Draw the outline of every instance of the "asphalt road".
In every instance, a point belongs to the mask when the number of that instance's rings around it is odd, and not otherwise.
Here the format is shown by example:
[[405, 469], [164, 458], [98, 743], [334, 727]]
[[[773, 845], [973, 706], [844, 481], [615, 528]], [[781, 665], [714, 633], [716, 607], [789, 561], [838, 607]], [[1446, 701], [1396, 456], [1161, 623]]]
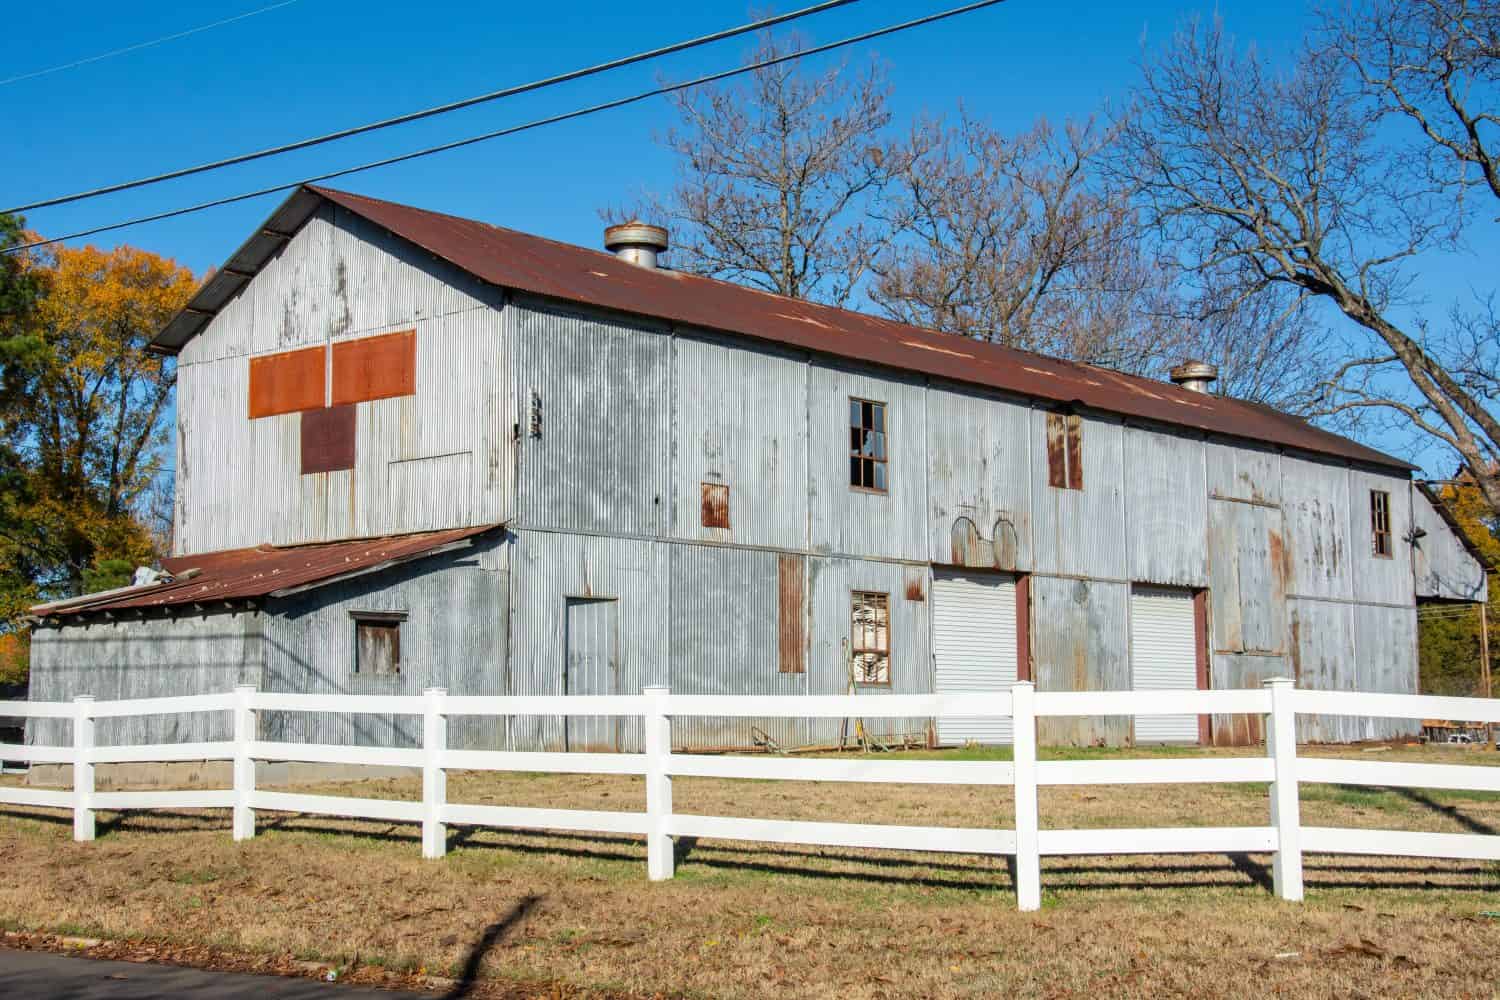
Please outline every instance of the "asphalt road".
[[211, 972], [169, 966], [98, 960], [48, 953], [0, 949], [0, 998], [66, 998], [70, 1000], [146, 1000], [163, 996], [211, 1000], [388, 1000], [433, 1000], [434, 994], [403, 993], [346, 987], [307, 979]]

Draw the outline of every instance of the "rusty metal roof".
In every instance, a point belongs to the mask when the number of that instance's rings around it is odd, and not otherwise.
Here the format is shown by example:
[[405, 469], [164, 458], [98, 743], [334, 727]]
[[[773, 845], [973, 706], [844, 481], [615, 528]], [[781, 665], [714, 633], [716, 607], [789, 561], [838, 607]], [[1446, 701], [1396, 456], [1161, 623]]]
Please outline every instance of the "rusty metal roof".
[[783, 345], [1045, 400], [1404, 470], [1416, 466], [1266, 406], [1185, 390], [1169, 383], [906, 325], [871, 315], [779, 296], [732, 283], [675, 271], [636, 266], [608, 254], [483, 223], [321, 187], [304, 187], [292, 195], [151, 345], [169, 353], [180, 349], [325, 200], [343, 207], [493, 285]]
[[197, 606], [220, 607], [281, 596], [472, 544], [472, 538], [498, 528], [498, 524], [474, 527], [325, 543], [288, 546], [258, 546], [163, 559], [163, 569], [180, 578], [173, 582], [127, 588], [34, 607], [30, 613], [45, 620], [124, 612], [145, 612]]

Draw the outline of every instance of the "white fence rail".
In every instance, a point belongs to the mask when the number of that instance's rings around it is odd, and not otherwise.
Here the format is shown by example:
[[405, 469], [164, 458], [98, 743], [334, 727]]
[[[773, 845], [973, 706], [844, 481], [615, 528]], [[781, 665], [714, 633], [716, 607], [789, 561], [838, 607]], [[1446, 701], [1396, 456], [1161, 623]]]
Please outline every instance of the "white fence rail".
[[[230, 808], [235, 840], [254, 837], [256, 810], [308, 813], [421, 824], [424, 857], [444, 856], [447, 824], [633, 834], [646, 836], [648, 876], [655, 881], [673, 876], [673, 837], [687, 837], [1014, 856], [1018, 902], [1023, 911], [1039, 908], [1041, 856], [1183, 853], [1272, 853], [1275, 894], [1301, 900], [1304, 852], [1500, 860], [1500, 836], [1302, 827], [1298, 784], [1313, 782], [1500, 792], [1500, 767], [1298, 757], [1295, 738], [1297, 714], [1461, 719], [1478, 723], [1500, 723], [1500, 700], [1296, 690], [1288, 680], [1271, 680], [1260, 689], [1192, 692], [1038, 692], [1027, 682], [999, 694], [870, 696], [674, 696], [664, 687], [622, 697], [456, 697], [434, 688], [417, 697], [272, 694], [241, 686], [228, 694], [104, 702], [81, 696], [71, 703], [0, 703], [0, 714], [73, 720], [72, 747], [0, 745], [0, 759], [72, 765], [72, 791], [0, 787], [0, 804], [72, 810], [75, 840], [93, 840], [98, 810]], [[671, 719], [697, 715], [723, 717], [1010, 717], [1014, 725], [1013, 761], [794, 759], [673, 753]], [[1013, 786], [1016, 828], [1008, 830], [799, 821], [683, 814], [672, 809], [672, 781], [675, 777]], [[1037, 761], [1037, 717], [1165, 714], [1254, 714], [1266, 716], [1267, 752], [1263, 757], [1073, 761]], [[1038, 814], [1037, 790], [1040, 785], [1209, 783], [1267, 783], [1270, 792], [1265, 826], [1131, 829], [1043, 829]], [[644, 813], [459, 804], [448, 801], [446, 777], [450, 769], [640, 775], [647, 779]], [[450, 750], [447, 729], [450, 716], [636, 716], [644, 722], [645, 752], [613, 754]], [[260, 760], [406, 766], [422, 771], [422, 800], [413, 802], [274, 792], [256, 789], [254, 764]], [[295, 744], [257, 739], [258, 711], [402, 714], [423, 717], [421, 749]], [[233, 787], [221, 790], [96, 792], [94, 768], [103, 762], [222, 760], [232, 762]], [[204, 711], [232, 712], [232, 740], [144, 746], [96, 746], [95, 719]]]

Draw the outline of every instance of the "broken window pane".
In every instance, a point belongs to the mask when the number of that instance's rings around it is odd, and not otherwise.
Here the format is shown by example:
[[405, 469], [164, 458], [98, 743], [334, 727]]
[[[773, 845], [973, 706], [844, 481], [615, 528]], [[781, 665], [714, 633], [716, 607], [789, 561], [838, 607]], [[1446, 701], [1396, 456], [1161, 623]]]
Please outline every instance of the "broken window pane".
[[889, 594], [878, 592], [852, 591], [851, 596], [851, 670], [856, 684], [889, 685], [890, 678]]
[[887, 458], [887, 445], [885, 431], [885, 403], [851, 398], [850, 457], [850, 486], [885, 493], [887, 479], [885, 465]]

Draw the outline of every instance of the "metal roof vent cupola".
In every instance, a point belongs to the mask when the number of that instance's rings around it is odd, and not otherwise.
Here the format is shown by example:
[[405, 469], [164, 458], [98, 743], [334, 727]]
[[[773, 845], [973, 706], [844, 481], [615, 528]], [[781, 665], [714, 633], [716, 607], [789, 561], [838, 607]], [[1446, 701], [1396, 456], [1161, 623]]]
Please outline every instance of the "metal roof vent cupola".
[[659, 266], [658, 257], [668, 251], [668, 232], [665, 228], [649, 224], [638, 219], [606, 228], [604, 233], [605, 247], [618, 257], [638, 266], [655, 269]]
[[1200, 393], [1208, 393], [1212, 384], [1218, 380], [1219, 374], [1217, 366], [1200, 360], [1190, 359], [1169, 370], [1170, 381], [1187, 390]]

